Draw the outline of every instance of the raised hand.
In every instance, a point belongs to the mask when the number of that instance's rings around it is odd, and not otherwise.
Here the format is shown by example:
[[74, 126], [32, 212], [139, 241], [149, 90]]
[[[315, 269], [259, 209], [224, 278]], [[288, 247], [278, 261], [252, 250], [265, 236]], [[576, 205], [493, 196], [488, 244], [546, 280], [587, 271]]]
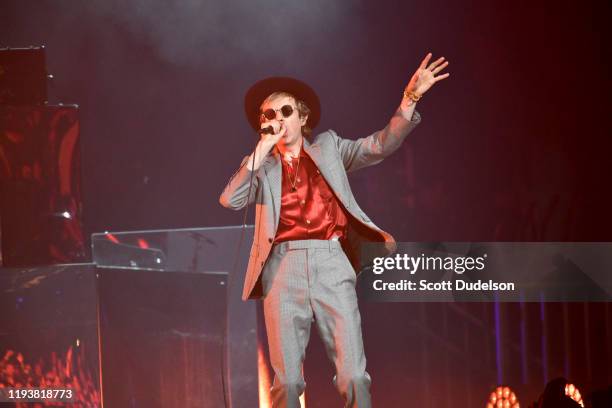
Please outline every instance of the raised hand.
[[417, 96], [421, 96], [426, 92], [436, 83], [446, 78], [451, 74], [447, 73], [437, 76], [449, 63], [443, 56], [430, 63], [429, 62], [432, 57], [432, 53], [428, 53], [422, 61], [420, 65], [412, 77], [406, 88], [406, 93], [414, 92]]

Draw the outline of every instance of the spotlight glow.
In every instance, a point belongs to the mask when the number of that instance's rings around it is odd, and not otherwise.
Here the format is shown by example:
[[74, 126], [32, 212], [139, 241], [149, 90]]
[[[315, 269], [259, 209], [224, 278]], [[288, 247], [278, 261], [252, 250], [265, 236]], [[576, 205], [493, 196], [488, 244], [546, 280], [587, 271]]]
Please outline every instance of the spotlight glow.
[[520, 405], [515, 393], [507, 386], [498, 386], [490, 395], [487, 403], [485, 408], [520, 408]]
[[569, 397], [575, 401], [582, 407], [584, 407], [584, 403], [581, 395], [578, 389], [574, 384], [570, 383], [567, 383], [565, 387], [565, 395]]

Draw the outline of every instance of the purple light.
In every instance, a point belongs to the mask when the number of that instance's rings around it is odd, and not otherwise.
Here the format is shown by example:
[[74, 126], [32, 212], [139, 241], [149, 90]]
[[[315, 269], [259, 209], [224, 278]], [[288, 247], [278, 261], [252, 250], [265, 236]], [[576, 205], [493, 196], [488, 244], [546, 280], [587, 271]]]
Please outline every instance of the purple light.
[[501, 350], [501, 338], [500, 315], [500, 307], [497, 292], [495, 293], [494, 308], [495, 327], [496, 347], [496, 355], [497, 377], [497, 383], [502, 385], [503, 381], [503, 372]]

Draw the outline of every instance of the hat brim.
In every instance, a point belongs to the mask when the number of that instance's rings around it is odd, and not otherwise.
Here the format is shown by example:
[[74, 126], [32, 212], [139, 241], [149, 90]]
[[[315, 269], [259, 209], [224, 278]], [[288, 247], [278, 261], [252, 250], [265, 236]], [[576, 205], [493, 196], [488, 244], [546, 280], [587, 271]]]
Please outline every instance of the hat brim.
[[310, 110], [308, 117], [307, 125], [312, 129], [319, 123], [321, 111], [319, 98], [315, 91], [308, 85], [302, 81], [289, 77], [268, 77], [257, 82], [249, 88], [245, 96], [245, 112], [248, 121], [254, 130], [260, 130], [260, 124], [259, 120], [260, 112], [260, 107], [263, 101], [271, 94], [277, 92], [286, 92], [291, 94], [298, 99], [304, 101]]

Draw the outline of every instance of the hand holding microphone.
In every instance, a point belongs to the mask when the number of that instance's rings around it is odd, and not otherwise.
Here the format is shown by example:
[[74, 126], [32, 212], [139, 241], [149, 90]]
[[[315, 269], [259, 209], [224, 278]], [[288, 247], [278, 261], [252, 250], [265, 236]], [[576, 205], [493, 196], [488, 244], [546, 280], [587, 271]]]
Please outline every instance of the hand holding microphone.
[[262, 123], [259, 131], [260, 139], [254, 151], [247, 161], [248, 168], [253, 171], [258, 170], [264, 159], [272, 149], [281, 139], [286, 134], [287, 130], [284, 123], [274, 119], [275, 120], [266, 121]]
[[261, 127], [259, 133], [261, 138], [259, 143], [262, 150], [264, 154], [267, 154], [281, 139], [286, 134], [287, 130], [284, 123], [274, 119], [261, 123]]

